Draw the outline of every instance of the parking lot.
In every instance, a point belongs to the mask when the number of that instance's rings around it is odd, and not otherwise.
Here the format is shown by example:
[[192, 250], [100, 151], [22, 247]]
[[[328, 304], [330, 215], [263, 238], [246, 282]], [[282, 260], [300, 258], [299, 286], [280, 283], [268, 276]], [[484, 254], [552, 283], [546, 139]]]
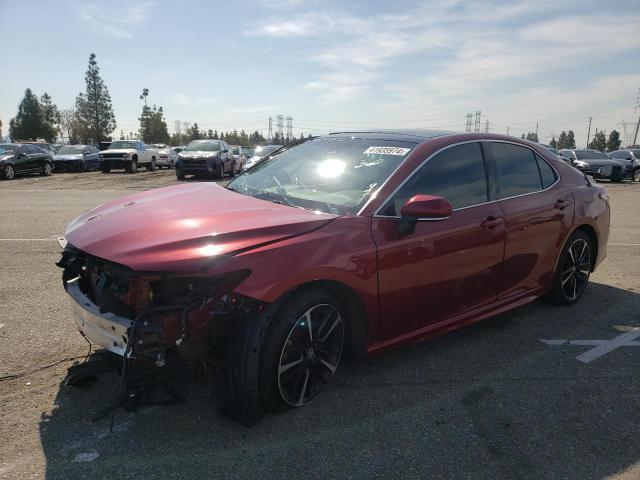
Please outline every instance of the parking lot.
[[63, 386], [67, 367], [83, 359], [88, 347], [71, 321], [71, 304], [61, 285], [61, 272], [55, 265], [61, 249], [55, 239], [73, 217], [106, 201], [133, 192], [176, 183], [174, 171], [101, 174], [97, 172], [26, 177], [0, 183], [0, 439], [0, 478], [241, 478], [629, 478], [640, 478], [640, 220], [640, 183], [611, 184], [612, 225], [607, 258], [594, 275], [584, 297], [574, 307], [555, 308], [540, 301], [424, 343], [341, 366], [331, 387], [309, 407], [269, 417], [253, 428], [242, 427], [216, 413], [217, 394], [199, 381], [187, 381], [181, 388], [188, 400], [183, 406], [144, 408], [135, 413], [117, 411], [114, 432], [109, 433], [109, 418], [92, 422], [92, 417], [117, 397], [117, 376], [107, 374], [89, 390]]

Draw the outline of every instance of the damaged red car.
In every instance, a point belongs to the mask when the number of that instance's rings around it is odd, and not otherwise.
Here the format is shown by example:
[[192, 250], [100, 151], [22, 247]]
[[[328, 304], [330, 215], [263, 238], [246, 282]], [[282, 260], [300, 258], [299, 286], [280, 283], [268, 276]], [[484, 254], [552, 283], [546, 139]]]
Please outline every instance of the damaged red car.
[[157, 371], [213, 357], [221, 365], [229, 391], [228, 408], [236, 417], [256, 419], [264, 412], [306, 405], [327, 387], [345, 354], [362, 356], [426, 338], [504, 312], [543, 296], [560, 305], [571, 305], [585, 292], [591, 271], [605, 258], [609, 227], [609, 200], [605, 189], [537, 144], [506, 136], [425, 131], [376, 131], [332, 134], [284, 147], [223, 187], [214, 183], [181, 184], [127, 196], [86, 212], [68, 225], [65, 234], [67, 242], [61, 261], [64, 287], [73, 300], [74, 319], [85, 338], [126, 362]]

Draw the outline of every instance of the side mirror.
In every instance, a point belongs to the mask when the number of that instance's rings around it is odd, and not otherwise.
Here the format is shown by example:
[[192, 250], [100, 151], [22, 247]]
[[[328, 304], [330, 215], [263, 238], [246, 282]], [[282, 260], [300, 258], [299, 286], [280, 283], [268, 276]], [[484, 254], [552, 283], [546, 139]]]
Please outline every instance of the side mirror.
[[409, 234], [415, 232], [415, 226], [418, 221], [433, 221], [444, 220], [450, 217], [452, 209], [450, 202], [443, 197], [431, 195], [424, 195], [420, 194], [414, 196], [407, 200], [401, 209], [401, 217], [396, 227], [398, 232], [404, 234]]
[[221, 153], [228, 153], [228, 150], [227, 149], [223, 149], [222, 151], [221, 149]]
[[20, 152], [22, 153], [19, 153], [18, 158], [23, 158], [28, 156], [28, 153], [24, 152]]

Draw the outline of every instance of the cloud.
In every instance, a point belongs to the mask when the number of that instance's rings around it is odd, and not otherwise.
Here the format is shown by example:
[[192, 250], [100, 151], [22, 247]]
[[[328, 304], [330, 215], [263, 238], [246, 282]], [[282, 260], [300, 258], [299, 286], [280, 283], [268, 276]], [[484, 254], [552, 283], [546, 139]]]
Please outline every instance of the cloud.
[[133, 37], [133, 31], [147, 19], [149, 9], [158, 4], [153, 1], [146, 1], [142, 2], [133, 2], [125, 7], [117, 10], [121, 13], [117, 17], [111, 13], [113, 9], [108, 9], [101, 5], [93, 3], [82, 5], [77, 12], [79, 18], [96, 26], [95, 30], [100, 31], [109, 35], [119, 38], [129, 39]]
[[278, 107], [272, 106], [256, 106], [258, 107], [253, 107], [235, 108], [227, 111], [231, 114], [248, 113], [259, 113], [273, 111]]

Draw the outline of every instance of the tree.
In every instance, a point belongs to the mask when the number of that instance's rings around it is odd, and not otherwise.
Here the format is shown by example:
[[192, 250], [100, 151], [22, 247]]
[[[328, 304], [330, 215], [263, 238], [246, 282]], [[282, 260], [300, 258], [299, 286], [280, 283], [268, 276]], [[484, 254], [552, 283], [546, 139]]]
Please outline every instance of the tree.
[[527, 140], [538, 143], [538, 137], [537, 133], [533, 132], [528, 132], [526, 136], [526, 140]]
[[61, 121], [60, 113], [57, 107], [53, 102], [51, 97], [45, 92], [40, 98], [40, 102], [45, 120], [54, 130], [57, 133], [61, 132], [60, 127], [60, 119]]
[[557, 147], [556, 147], [558, 150], [568, 148], [566, 147], [567, 143], [567, 135], [565, 131], [563, 130], [559, 136], [557, 142]]
[[607, 143], [606, 135], [603, 130], [599, 130], [594, 136], [593, 140], [589, 143], [588, 148], [595, 149], [595, 150], [604, 151], [606, 147]]
[[90, 140], [94, 142], [99, 142], [109, 139], [111, 134], [116, 128], [115, 116], [113, 112], [111, 99], [107, 88], [99, 73], [100, 70], [95, 59], [96, 55], [92, 53], [89, 59], [88, 68], [85, 75], [86, 93], [80, 93], [76, 99], [77, 120], [82, 123], [87, 136], [86, 140]]
[[618, 131], [613, 129], [610, 133], [606, 143], [606, 147], [608, 151], [614, 151], [619, 149], [622, 142], [620, 139], [620, 135]]
[[552, 148], [557, 149], [557, 142], [554, 135], [552, 138], [549, 144]]
[[201, 134], [200, 134], [197, 122], [194, 122], [193, 126], [191, 127], [190, 131], [188, 131], [190, 141], [191, 140], [197, 140], [201, 138]]
[[575, 137], [573, 130], [569, 130], [567, 134], [566, 140], [566, 144], [564, 148], [569, 149], [574, 149], [576, 148]]
[[56, 135], [56, 129], [47, 121], [41, 105], [37, 98], [28, 87], [25, 91], [25, 95], [19, 105], [17, 115], [10, 120], [10, 135], [13, 140], [36, 140], [41, 138], [49, 142], [54, 140]]

